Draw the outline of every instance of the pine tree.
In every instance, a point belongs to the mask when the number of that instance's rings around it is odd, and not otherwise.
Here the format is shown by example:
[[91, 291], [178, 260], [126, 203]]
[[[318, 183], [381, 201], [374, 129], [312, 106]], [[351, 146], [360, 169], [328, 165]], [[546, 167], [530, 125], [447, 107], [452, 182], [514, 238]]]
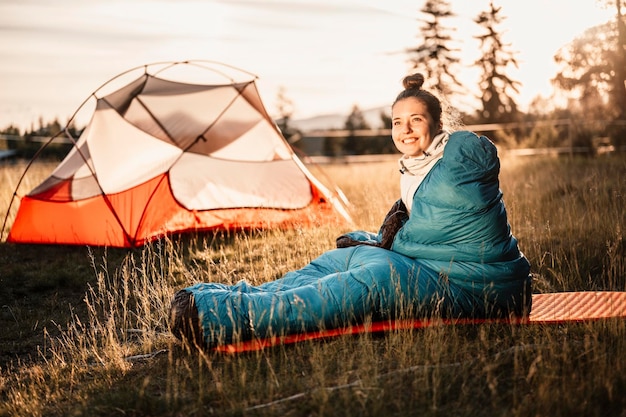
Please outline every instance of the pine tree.
[[406, 50], [410, 57], [409, 62], [414, 70], [421, 72], [425, 77], [425, 88], [437, 89], [444, 95], [448, 96], [454, 93], [466, 91], [453, 72], [461, 60], [454, 55], [460, 50], [449, 47], [452, 38], [449, 33], [454, 30], [443, 26], [443, 20], [455, 16], [447, 0], [427, 0], [420, 12], [425, 15], [425, 19], [417, 19], [424, 24], [420, 27], [420, 39], [423, 39], [420, 45]]
[[[567, 91], [574, 91], [578, 93], [576, 98], [585, 114], [591, 111], [600, 112], [609, 117], [622, 120], [626, 118], [626, 23], [621, 10], [624, 0], [611, 0], [606, 3], [615, 4], [617, 11], [615, 21], [610, 22], [587, 29], [584, 33], [559, 50], [554, 58], [560, 69], [553, 81], [558, 88]], [[608, 97], [608, 102], [602, 103], [601, 108], [595, 99], [597, 95]]]
[[490, 9], [480, 13], [474, 21], [484, 29], [484, 33], [476, 37], [480, 42], [481, 58], [475, 62], [482, 70], [479, 86], [482, 92], [480, 98], [482, 105], [482, 110], [479, 115], [479, 120], [496, 123], [503, 122], [512, 122], [518, 117], [518, 110], [517, 105], [512, 97], [512, 93], [519, 93], [518, 87], [522, 84], [510, 78], [506, 73], [507, 69], [512, 65], [518, 67], [514, 52], [507, 49], [511, 46], [502, 41], [502, 34], [497, 27], [506, 19], [500, 15], [501, 7], [497, 7], [490, 1]]
[[278, 112], [278, 117], [277, 124], [283, 135], [289, 142], [295, 137], [299, 137], [299, 133], [297, 129], [293, 128], [290, 124], [291, 118], [293, 114], [293, 102], [286, 96], [285, 88], [280, 86], [277, 95], [277, 101], [276, 105]]
[[349, 135], [345, 139], [344, 149], [349, 154], [358, 154], [360, 150], [359, 141], [355, 135], [357, 130], [369, 130], [370, 128], [364, 115], [358, 105], [354, 104], [351, 111], [344, 124], [344, 129], [349, 131]]
[[350, 131], [352, 136], [356, 130], [366, 130], [370, 129], [370, 127], [366, 120], [364, 115], [358, 105], [354, 104], [352, 108], [351, 112], [347, 117], [344, 124], [344, 129]]

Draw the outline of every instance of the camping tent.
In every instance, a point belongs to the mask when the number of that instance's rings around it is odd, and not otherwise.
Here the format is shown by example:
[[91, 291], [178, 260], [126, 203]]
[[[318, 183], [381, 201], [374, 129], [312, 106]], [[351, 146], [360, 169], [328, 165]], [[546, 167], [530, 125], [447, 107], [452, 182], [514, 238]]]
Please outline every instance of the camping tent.
[[[189, 231], [224, 230], [247, 230], [263, 228], [302, 226], [349, 220], [340, 200], [312, 174], [296, 155], [264, 108], [255, 82], [256, 76], [231, 66], [207, 61], [187, 61], [152, 64], [127, 71], [104, 84], [86, 100], [96, 99], [88, 124], [78, 138], [72, 137], [67, 128], [62, 132], [73, 144], [71, 151], [49, 177], [22, 198], [8, 237], [9, 242], [135, 247], [164, 235]], [[131, 81], [111, 90], [111, 85], [127, 78]], [[78, 110], [67, 125], [77, 118]]]

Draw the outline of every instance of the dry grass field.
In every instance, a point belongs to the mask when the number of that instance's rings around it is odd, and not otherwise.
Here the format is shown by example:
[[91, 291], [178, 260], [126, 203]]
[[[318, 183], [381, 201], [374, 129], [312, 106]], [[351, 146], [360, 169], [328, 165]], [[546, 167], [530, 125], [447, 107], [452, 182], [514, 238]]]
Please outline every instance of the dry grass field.
[[[198, 352], [178, 342], [168, 331], [168, 310], [171, 297], [180, 288], [201, 281], [235, 282], [244, 278], [255, 284], [280, 277], [286, 271], [300, 267], [334, 245], [335, 237], [344, 231], [328, 226], [311, 229], [171, 237], [134, 250], [81, 247], [17, 245], [3, 243], [15, 214], [14, 206], [2, 235], [0, 250], [0, 416], [408, 416], [626, 416], [626, 320], [544, 326], [492, 325], [436, 327], [377, 335], [368, 334], [298, 344], [238, 355]], [[626, 290], [626, 247], [623, 236], [626, 226], [626, 155], [618, 154], [599, 157], [503, 157], [501, 183], [513, 231], [532, 264], [535, 292], [586, 290]], [[344, 192], [352, 204], [355, 228], [375, 231], [398, 194], [397, 171], [393, 162], [325, 166], [324, 171]], [[0, 213], [5, 214], [23, 165], [0, 166]], [[33, 169], [34, 176], [24, 183], [22, 193], [35, 186], [55, 165], [42, 165]]]

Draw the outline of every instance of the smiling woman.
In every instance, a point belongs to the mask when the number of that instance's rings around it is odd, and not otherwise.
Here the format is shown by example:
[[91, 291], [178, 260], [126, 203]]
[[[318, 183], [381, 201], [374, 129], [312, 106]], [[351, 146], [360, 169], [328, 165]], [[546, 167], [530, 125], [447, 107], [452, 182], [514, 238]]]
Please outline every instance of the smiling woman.
[[217, 348], [226, 344], [344, 328], [370, 321], [383, 321], [407, 318], [490, 318], [527, 316], [531, 307], [531, 287], [530, 264], [518, 248], [517, 241], [511, 233], [498, 181], [500, 167], [496, 148], [488, 139], [467, 131], [448, 131], [442, 123], [442, 106], [435, 96], [421, 88], [424, 78], [420, 73], [404, 78], [404, 89], [392, 104], [393, 138], [406, 164], [400, 184], [401, 198], [393, 204], [378, 233], [355, 231], [339, 236], [336, 249], [326, 252], [300, 269], [289, 272], [279, 279], [254, 286], [243, 279], [233, 286], [214, 282], [196, 284], [180, 290], [172, 301], [172, 329], [175, 335], [203, 347]]

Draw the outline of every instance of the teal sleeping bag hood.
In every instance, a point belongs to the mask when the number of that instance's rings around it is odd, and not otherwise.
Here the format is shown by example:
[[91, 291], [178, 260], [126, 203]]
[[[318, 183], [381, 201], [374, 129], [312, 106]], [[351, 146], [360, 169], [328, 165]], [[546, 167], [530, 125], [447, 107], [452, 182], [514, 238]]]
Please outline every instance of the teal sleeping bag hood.
[[[531, 291], [530, 264], [518, 248], [518, 243], [511, 232], [498, 180], [500, 166], [496, 148], [488, 138], [465, 131], [451, 133], [442, 158], [432, 168], [414, 194], [410, 215], [396, 235], [390, 250], [368, 245], [357, 245], [328, 251], [299, 270], [289, 272], [280, 279], [255, 286], [242, 281], [234, 285], [215, 283], [200, 283], [181, 290], [192, 302], [203, 341], [206, 346], [348, 326], [368, 319], [377, 320], [430, 316], [453, 317], [495, 317], [520, 316], [530, 313]], [[380, 233], [356, 231], [347, 234], [353, 239], [365, 242], [375, 242], [381, 238]]]

